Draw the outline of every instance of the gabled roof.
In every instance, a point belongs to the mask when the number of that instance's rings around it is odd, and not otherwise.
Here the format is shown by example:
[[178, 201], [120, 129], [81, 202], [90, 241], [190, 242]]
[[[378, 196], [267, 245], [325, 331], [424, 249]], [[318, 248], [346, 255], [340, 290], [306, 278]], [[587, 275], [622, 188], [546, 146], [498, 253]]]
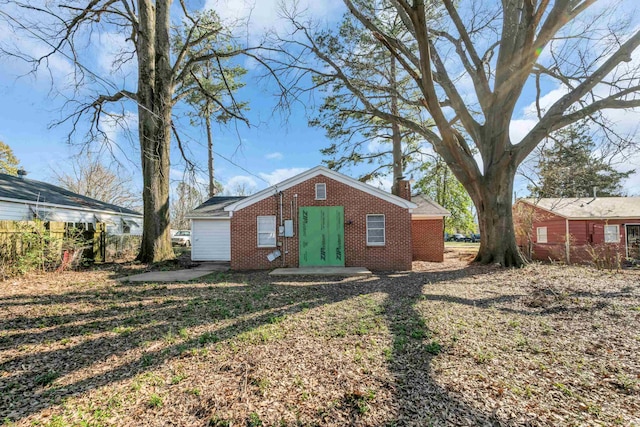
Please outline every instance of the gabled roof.
[[87, 197], [48, 183], [20, 177], [0, 173], [0, 200], [23, 203], [62, 207], [76, 209], [118, 213], [139, 216], [143, 216], [136, 211]]
[[448, 217], [452, 214], [446, 209], [426, 196], [421, 194], [412, 197], [412, 202], [418, 206], [412, 210], [412, 217], [418, 217], [422, 216], [425, 217]]
[[322, 166], [317, 166], [263, 190], [253, 195], [229, 205], [224, 208], [227, 211], [233, 212], [251, 205], [267, 198], [280, 191], [285, 190], [316, 176], [322, 175], [384, 200], [401, 207], [409, 209], [413, 209], [417, 207], [414, 203], [362, 182]]
[[600, 197], [594, 198], [590, 197], [588, 198], [543, 198], [538, 200], [534, 199], [521, 199], [522, 202], [535, 206], [568, 219], [611, 219], [640, 218], [640, 197]]
[[224, 210], [225, 207], [233, 203], [237, 202], [246, 198], [246, 196], [214, 196], [209, 199], [189, 213], [186, 217], [187, 219], [208, 218], [216, 217], [223, 218], [229, 218], [229, 212]]

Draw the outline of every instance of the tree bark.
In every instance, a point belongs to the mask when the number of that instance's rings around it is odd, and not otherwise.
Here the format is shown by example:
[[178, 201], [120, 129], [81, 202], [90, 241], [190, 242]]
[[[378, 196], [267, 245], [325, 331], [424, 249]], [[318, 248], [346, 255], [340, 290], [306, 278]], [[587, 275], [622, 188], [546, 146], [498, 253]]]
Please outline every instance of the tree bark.
[[207, 133], [208, 160], [208, 175], [209, 181], [208, 196], [211, 197], [215, 196], [216, 192], [214, 177], [214, 168], [213, 147], [213, 143], [211, 125], [211, 120], [209, 112], [209, 108], [207, 108], [207, 114], [205, 118], [205, 122]]
[[520, 267], [526, 263], [516, 244], [516, 238], [513, 221], [512, 206], [512, 197], [516, 167], [510, 162], [506, 163], [490, 169], [488, 174], [482, 178], [482, 182], [475, 186], [475, 191], [471, 195], [477, 210], [481, 241], [479, 251], [474, 261], [484, 264], [499, 264], [505, 267]]
[[171, 0], [156, 1], [155, 9], [150, 0], [138, 0], [140, 13], [138, 43], [138, 96], [139, 132], [143, 179], [143, 207], [144, 223], [141, 248], [137, 259], [143, 262], [157, 262], [175, 258], [171, 243], [169, 207], [169, 182], [170, 160], [169, 154], [171, 139], [171, 109], [173, 94], [172, 72], [169, 59], [169, 12]]
[[[391, 124], [392, 134], [392, 159], [393, 165], [392, 169], [393, 175], [392, 194], [399, 196], [399, 180], [403, 178], [404, 169], [403, 165], [402, 144], [402, 138], [399, 125], [393, 120]], [[395, 116], [399, 115], [398, 106], [398, 100], [395, 94], [396, 88], [396, 59], [391, 55], [390, 66], [390, 86], [392, 90], [391, 101], [391, 113]]]

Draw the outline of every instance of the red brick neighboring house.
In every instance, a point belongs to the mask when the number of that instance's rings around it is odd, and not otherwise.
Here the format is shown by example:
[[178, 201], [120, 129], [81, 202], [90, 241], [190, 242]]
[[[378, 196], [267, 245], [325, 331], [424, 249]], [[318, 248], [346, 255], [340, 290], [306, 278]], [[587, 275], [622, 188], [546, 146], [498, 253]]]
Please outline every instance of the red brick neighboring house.
[[[213, 260], [229, 260], [232, 269], [243, 270], [325, 265], [366, 267], [372, 270], [411, 270], [412, 257], [411, 210], [417, 208], [416, 204], [321, 166], [320, 165], [248, 197], [213, 197], [193, 211], [189, 216], [192, 221], [192, 259], [196, 261]], [[401, 181], [401, 193], [408, 198], [410, 193], [409, 182]]]
[[640, 197], [598, 197], [566, 199], [548, 198], [538, 200], [530, 199], [519, 199], [514, 206], [514, 221], [519, 245], [524, 253], [537, 260], [558, 260], [570, 263], [582, 263], [608, 259], [613, 261], [626, 258], [640, 259]]
[[412, 252], [414, 261], [419, 261], [442, 262], [444, 254], [444, 218], [450, 216], [450, 212], [435, 202], [423, 195], [412, 196], [411, 201], [418, 206], [412, 210], [412, 219], [411, 223], [412, 235]]

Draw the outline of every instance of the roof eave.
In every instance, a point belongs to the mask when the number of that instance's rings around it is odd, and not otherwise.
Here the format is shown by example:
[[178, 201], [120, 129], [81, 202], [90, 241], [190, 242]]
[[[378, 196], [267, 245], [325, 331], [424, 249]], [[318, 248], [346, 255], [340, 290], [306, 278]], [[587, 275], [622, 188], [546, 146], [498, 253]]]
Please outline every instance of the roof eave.
[[0, 201], [4, 201], [29, 205], [35, 205], [47, 207], [59, 208], [73, 210], [78, 210], [90, 212], [96, 212], [105, 214], [118, 215], [124, 215], [138, 217], [143, 218], [143, 214], [136, 213], [120, 212], [112, 210], [98, 209], [77, 206], [71, 205], [63, 205], [45, 202], [39, 202], [22, 199], [16, 199], [4, 197], [0, 196]]
[[352, 178], [334, 171], [322, 166], [317, 166], [287, 179], [275, 185], [269, 187], [253, 195], [225, 207], [223, 210], [233, 212], [258, 202], [278, 192], [289, 188], [315, 176], [322, 174], [343, 184], [352, 186], [377, 197], [389, 201], [389, 202], [408, 209], [414, 209], [418, 207], [415, 203], [386, 192], [370, 185], [356, 180]]

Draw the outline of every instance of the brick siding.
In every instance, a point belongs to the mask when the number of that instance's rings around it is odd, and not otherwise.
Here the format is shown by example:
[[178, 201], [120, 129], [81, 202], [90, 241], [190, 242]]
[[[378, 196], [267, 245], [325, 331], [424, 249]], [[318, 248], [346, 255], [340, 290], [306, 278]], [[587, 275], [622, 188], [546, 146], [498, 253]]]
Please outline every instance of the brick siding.
[[412, 252], [414, 261], [443, 262], [444, 246], [444, 224], [443, 219], [413, 219], [411, 222], [412, 238]]
[[[282, 192], [283, 219], [294, 219], [294, 237], [276, 237], [282, 256], [270, 263], [266, 256], [277, 248], [257, 248], [257, 215], [275, 215], [279, 226], [281, 217], [279, 212], [280, 196], [274, 195], [234, 212], [231, 221], [231, 268], [237, 270], [269, 269], [279, 267], [297, 267], [299, 260], [298, 214], [296, 208], [292, 213], [291, 204], [297, 193], [297, 207], [310, 206], [344, 206], [345, 265], [365, 267], [371, 270], [411, 270], [412, 253], [411, 232], [411, 222], [409, 210], [322, 175], [318, 175], [287, 189]], [[385, 246], [366, 246], [366, 214], [385, 214]], [[326, 183], [326, 200], [315, 200], [315, 183]]]

